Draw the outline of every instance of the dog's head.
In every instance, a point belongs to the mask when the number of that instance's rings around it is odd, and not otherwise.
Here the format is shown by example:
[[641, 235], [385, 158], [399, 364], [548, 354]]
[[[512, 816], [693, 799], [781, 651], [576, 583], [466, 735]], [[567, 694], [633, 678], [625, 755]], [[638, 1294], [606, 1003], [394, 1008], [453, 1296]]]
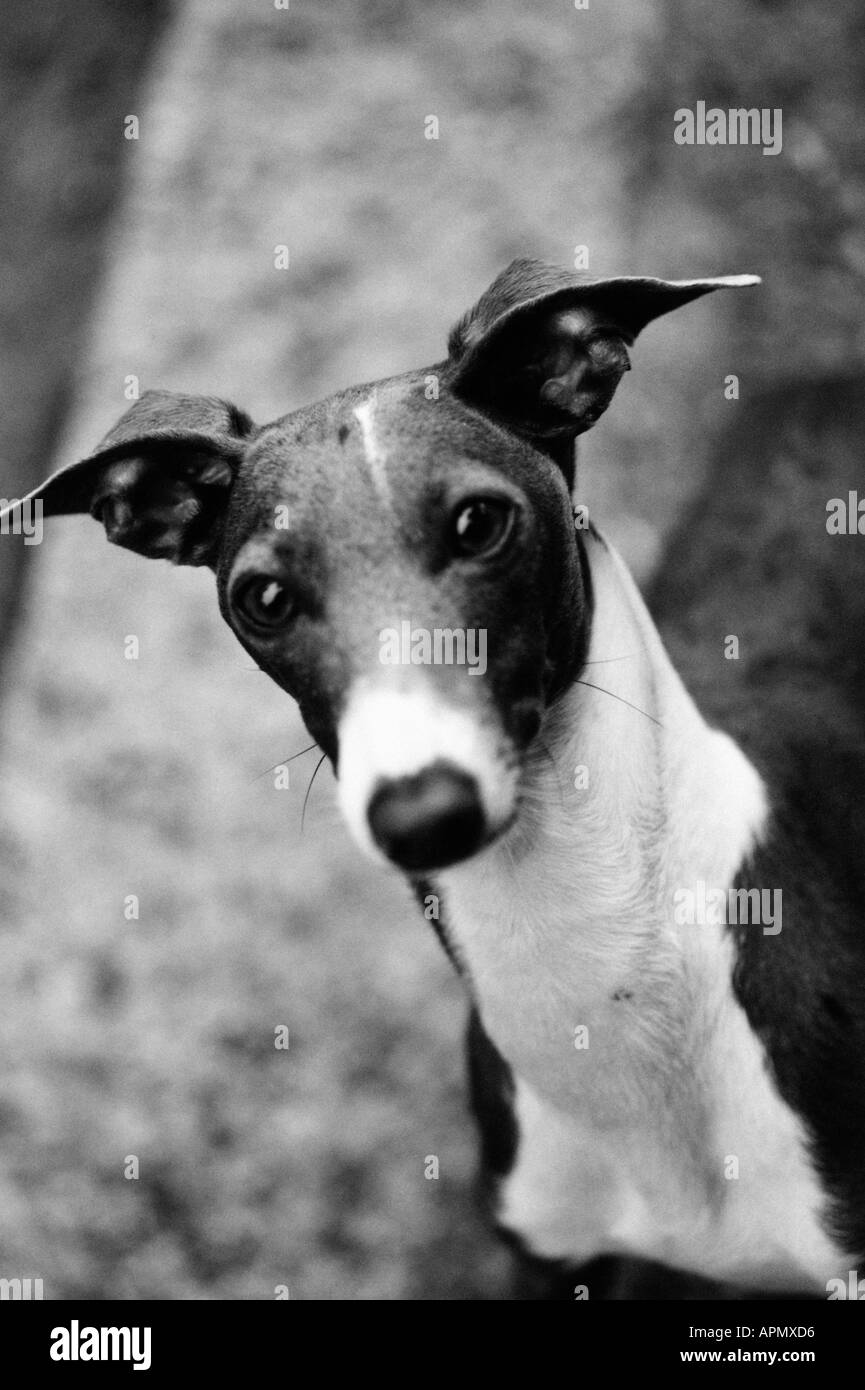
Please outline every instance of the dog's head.
[[755, 283], [753, 276], [674, 282], [637, 278], [594, 280], [519, 260], [501, 275], [451, 334], [448, 359], [427, 370], [343, 392], [261, 428], [221, 400], [150, 391], [126, 413], [92, 456], [55, 474], [35, 492], [46, 514], [89, 511], [113, 542], [147, 556], [214, 568], [222, 614], [258, 665], [298, 701], [307, 727], [336, 767], [343, 811], [360, 844], [414, 874], [454, 864], [502, 834], [515, 816], [522, 763], [550, 703], [577, 674], [585, 655], [591, 618], [590, 580], [572, 514], [573, 440], [605, 411], [629, 363], [628, 346], [650, 320], [720, 286]]

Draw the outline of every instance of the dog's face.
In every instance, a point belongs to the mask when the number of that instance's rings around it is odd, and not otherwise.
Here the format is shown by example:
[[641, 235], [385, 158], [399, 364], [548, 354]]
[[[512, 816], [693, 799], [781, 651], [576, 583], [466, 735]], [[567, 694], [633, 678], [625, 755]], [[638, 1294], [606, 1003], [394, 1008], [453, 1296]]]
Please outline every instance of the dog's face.
[[449, 358], [437, 368], [342, 393], [260, 429], [224, 402], [152, 391], [135, 404], [92, 457], [62, 471], [36, 491], [48, 512], [89, 511], [103, 523], [109, 539], [148, 556], [214, 568], [222, 614], [259, 665], [299, 701], [307, 727], [336, 767], [343, 811], [359, 843], [414, 875], [455, 864], [505, 832], [517, 813], [521, 765], [538, 733], [546, 707], [577, 673], [585, 654], [591, 615], [590, 586], [570, 507], [574, 439], [603, 413], [629, 364], [627, 347], [648, 320], [723, 284], [750, 283], [752, 278], [674, 283], [650, 280], [588, 281], [529, 262], [514, 262], [451, 334]]
[[232, 492], [217, 568], [221, 610], [247, 650], [299, 703], [308, 729], [337, 767], [340, 802], [357, 841], [411, 872], [427, 870], [470, 855], [509, 824], [515, 811], [520, 759], [538, 731], [546, 702], [577, 663], [588, 612], [566, 483], [557, 464], [471, 408], [425, 373], [337, 396], [268, 427], [253, 440], [241, 463]]

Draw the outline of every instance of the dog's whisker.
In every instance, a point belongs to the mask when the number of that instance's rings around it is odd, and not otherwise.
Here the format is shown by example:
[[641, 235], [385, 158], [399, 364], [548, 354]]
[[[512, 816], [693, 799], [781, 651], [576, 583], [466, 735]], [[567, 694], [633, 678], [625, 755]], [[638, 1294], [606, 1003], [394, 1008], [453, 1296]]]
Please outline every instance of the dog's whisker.
[[626, 705], [630, 708], [641, 714], [659, 727], [663, 727], [662, 723], [657, 719], [646, 711], [637, 706], [625, 698], [592, 683], [579, 679], [576, 683], [606, 694], [612, 698]]
[[301, 835], [303, 835], [304, 829], [306, 811], [313, 785], [318, 772], [326, 758], [326, 754], [323, 753], [316, 766], [310, 779], [304, 799], [301, 818]]
[[276, 764], [264, 770], [261, 774], [257, 774], [251, 781], [258, 780], [284, 766], [318, 747], [318, 744], [314, 742], [302, 750], [288, 757], [281, 760]]

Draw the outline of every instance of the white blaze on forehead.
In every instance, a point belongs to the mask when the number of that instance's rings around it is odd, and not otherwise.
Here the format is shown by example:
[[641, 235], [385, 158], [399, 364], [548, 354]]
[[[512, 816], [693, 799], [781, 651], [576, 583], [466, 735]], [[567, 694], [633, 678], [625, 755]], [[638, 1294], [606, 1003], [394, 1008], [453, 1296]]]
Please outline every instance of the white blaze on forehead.
[[386, 459], [376, 434], [374, 418], [375, 393], [354, 409], [353, 413], [360, 425], [365, 458], [376, 493], [385, 505], [390, 506], [392, 501], [386, 469]]
[[368, 806], [380, 781], [415, 775], [436, 762], [446, 761], [475, 779], [489, 829], [500, 829], [512, 815], [516, 792], [517, 770], [512, 752], [495, 730], [482, 722], [482, 713], [470, 714], [438, 698], [433, 691], [422, 686], [408, 691], [377, 685], [363, 685], [351, 693], [339, 730], [338, 800], [347, 823], [359, 847], [381, 858], [372, 838], [367, 818]]

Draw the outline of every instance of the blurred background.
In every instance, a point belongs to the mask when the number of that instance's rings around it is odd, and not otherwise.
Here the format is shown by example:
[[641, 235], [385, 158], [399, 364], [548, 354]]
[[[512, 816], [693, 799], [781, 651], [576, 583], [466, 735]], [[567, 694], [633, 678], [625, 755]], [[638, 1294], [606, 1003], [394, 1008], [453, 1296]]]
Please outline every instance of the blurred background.
[[[17, 497], [55, 467], [89, 451], [127, 407], [126, 382], [226, 396], [262, 422], [345, 385], [438, 360], [450, 325], [514, 255], [534, 255], [569, 266], [584, 245], [593, 273], [761, 273], [763, 289], [704, 300], [646, 330], [612, 412], [581, 445], [578, 495], [644, 581], [737, 414], [768, 388], [794, 398], [802, 382], [863, 371], [865, 11], [857, 0], [595, 0], [579, 11], [570, 0], [289, 0], [147, 0], [130, 7], [107, 0], [6, 0], [0, 50], [0, 494]], [[475, 1142], [463, 1085], [462, 992], [402, 881], [363, 862], [336, 818], [330, 772], [322, 768], [300, 820], [315, 755], [293, 761], [288, 791], [267, 770], [309, 743], [292, 703], [255, 670], [218, 616], [210, 572], [172, 569], [108, 546], [88, 517], [48, 522], [41, 547], [0, 536], [0, 1277], [42, 1277], [47, 1298], [271, 1299], [280, 1284], [300, 1299], [496, 1299], [508, 1296], [507, 1261], [473, 1206]], [[710, 106], [783, 109], [783, 150], [675, 145], [673, 112], [702, 99]], [[724, 400], [727, 374], [740, 376], [740, 400]], [[126, 636], [138, 636], [139, 660], [124, 659]], [[278, 245], [289, 247], [289, 269], [274, 266]], [[288, 1050], [273, 1046], [278, 1026], [289, 1028]]]

